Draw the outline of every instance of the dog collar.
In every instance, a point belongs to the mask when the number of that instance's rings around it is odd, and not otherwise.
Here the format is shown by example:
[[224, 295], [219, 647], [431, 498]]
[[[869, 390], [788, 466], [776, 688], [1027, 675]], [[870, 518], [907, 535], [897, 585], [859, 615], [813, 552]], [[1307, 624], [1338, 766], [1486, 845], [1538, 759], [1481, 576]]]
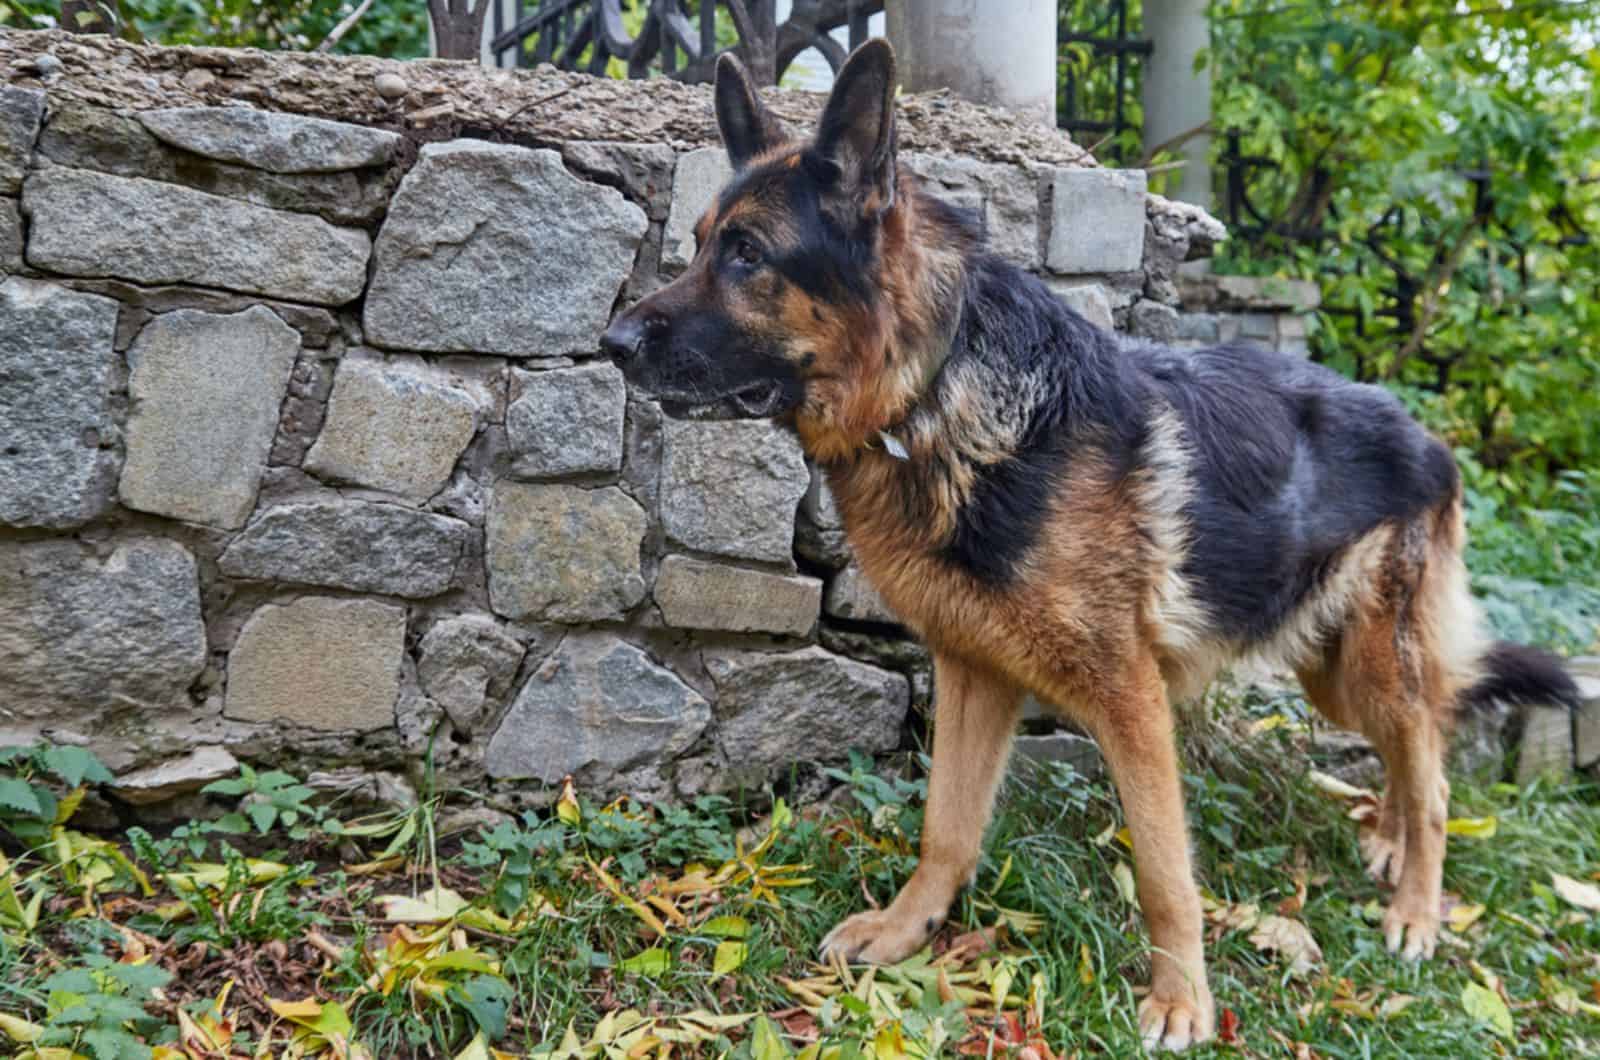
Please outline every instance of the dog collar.
[[909, 461], [909, 453], [905, 445], [896, 437], [887, 430], [881, 430], [877, 435], [885, 451], [894, 458], [901, 461]]

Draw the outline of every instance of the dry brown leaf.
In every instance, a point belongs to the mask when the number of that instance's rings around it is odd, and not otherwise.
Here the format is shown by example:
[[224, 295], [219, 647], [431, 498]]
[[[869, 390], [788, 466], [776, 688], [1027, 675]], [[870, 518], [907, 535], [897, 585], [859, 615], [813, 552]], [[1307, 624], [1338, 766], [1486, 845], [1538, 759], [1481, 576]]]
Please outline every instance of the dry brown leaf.
[[1322, 954], [1319, 946], [1303, 922], [1276, 915], [1263, 916], [1250, 935], [1250, 942], [1260, 950], [1277, 952], [1288, 961], [1291, 975], [1306, 975], [1321, 962]]

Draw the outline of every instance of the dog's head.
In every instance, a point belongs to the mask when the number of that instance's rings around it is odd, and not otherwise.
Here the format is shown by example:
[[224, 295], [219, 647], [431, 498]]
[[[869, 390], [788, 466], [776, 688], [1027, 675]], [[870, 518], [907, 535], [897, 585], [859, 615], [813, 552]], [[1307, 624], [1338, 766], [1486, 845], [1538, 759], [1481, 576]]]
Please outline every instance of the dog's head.
[[874, 367], [859, 363], [864, 331], [874, 330], [883, 228], [895, 204], [893, 100], [895, 81], [892, 49], [875, 39], [853, 53], [840, 71], [812, 141], [791, 140], [761, 102], [742, 66], [727, 54], [718, 62], [715, 90], [716, 116], [735, 174], [696, 226], [697, 254], [683, 275], [614, 318], [600, 343], [632, 383], [658, 399], [670, 416], [698, 418], [795, 418], [806, 407], [839, 402], [848, 379]]

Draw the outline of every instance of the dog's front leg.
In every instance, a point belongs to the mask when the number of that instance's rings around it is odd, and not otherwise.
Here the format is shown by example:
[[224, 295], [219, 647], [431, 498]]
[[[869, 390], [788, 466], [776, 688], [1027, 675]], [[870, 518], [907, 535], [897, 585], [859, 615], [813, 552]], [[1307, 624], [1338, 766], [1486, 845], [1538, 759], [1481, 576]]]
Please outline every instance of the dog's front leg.
[[1202, 910], [1191, 870], [1172, 715], [1156, 663], [1152, 660], [1134, 667], [1120, 687], [1104, 689], [1092, 723], [1120, 798], [1133, 841], [1139, 900], [1152, 944], [1152, 979], [1150, 992], [1139, 1008], [1139, 1026], [1147, 1046], [1180, 1049], [1213, 1036], [1214, 1010], [1204, 967]]
[[942, 923], [959, 889], [972, 880], [977, 868], [984, 834], [1009, 753], [1021, 700], [1020, 691], [999, 677], [949, 657], [936, 654], [934, 747], [919, 863], [911, 878], [887, 909], [857, 914], [837, 925], [821, 944], [824, 957], [835, 951], [851, 962], [892, 963], [906, 958], [923, 946]]

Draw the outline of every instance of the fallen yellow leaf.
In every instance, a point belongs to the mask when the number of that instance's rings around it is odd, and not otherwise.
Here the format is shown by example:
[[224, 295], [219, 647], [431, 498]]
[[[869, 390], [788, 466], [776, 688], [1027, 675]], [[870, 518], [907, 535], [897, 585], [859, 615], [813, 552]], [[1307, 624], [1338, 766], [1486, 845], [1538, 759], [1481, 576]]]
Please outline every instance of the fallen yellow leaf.
[[747, 957], [748, 951], [746, 944], [740, 941], [731, 940], [720, 943], [717, 947], [714, 954], [713, 969], [714, 974], [721, 975], [730, 973], [741, 967]]
[[1475, 923], [1486, 911], [1486, 907], [1480, 904], [1457, 904], [1451, 908], [1446, 918], [1447, 925], [1450, 929], [1458, 934], [1463, 933]]
[[468, 903], [460, 894], [448, 888], [440, 887], [430, 889], [415, 897], [400, 895], [379, 896], [376, 900], [384, 906], [384, 919], [406, 923], [438, 923], [451, 919], [467, 907]]
[[1476, 839], [1490, 839], [1497, 833], [1497, 818], [1493, 816], [1480, 818], [1461, 818], [1448, 820], [1446, 826], [1447, 834]]
[[1592, 912], [1600, 911], [1600, 887], [1577, 880], [1559, 873], [1551, 873], [1553, 889], [1567, 902], [1579, 908]]
[[1113, 870], [1112, 875], [1119, 894], [1126, 903], [1131, 905], [1137, 903], [1137, 888], [1132, 870], [1126, 862], [1119, 861]]
[[1506, 1039], [1512, 1039], [1514, 1030], [1511, 1014], [1504, 1000], [1495, 991], [1476, 983], [1469, 983], [1463, 990], [1461, 997], [1462, 1006], [1468, 1015], [1486, 1024], [1497, 1034]]
[[1356, 787], [1328, 774], [1313, 770], [1308, 773], [1309, 782], [1321, 791], [1334, 797], [1349, 800], [1376, 799], [1376, 795], [1367, 789]]

